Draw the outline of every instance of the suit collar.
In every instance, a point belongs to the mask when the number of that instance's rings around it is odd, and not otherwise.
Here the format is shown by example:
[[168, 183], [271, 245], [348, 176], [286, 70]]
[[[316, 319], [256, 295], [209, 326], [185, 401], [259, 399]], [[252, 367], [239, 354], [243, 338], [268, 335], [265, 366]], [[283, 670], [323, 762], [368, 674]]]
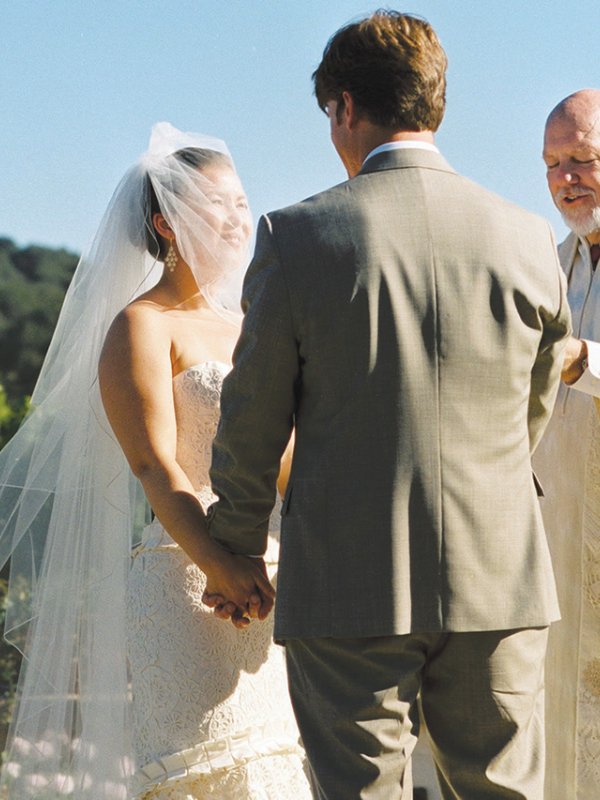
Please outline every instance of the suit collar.
[[361, 175], [380, 171], [415, 167], [455, 173], [454, 169], [450, 166], [440, 153], [416, 148], [406, 148], [387, 151], [379, 153], [367, 159], [357, 175]]

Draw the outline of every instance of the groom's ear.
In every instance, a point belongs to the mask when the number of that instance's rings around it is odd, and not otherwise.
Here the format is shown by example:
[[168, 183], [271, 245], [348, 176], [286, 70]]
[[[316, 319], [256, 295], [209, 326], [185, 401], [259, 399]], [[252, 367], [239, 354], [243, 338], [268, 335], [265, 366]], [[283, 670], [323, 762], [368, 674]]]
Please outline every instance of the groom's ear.
[[348, 129], [351, 130], [356, 127], [356, 125], [360, 117], [357, 107], [352, 96], [347, 90], [342, 93], [342, 100], [343, 106], [340, 111], [341, 120], [340, 118], [337, 122], [345, 124]]

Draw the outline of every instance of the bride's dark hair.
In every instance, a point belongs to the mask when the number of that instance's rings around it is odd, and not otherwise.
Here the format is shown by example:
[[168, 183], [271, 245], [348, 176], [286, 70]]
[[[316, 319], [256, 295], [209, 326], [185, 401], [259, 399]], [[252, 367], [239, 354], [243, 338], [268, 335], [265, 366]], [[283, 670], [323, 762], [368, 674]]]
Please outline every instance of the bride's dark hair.
[[[157, 213], [164, 214], [161, 208], [153, 185], [150, 176], [146, 175], [144, 179], [144, 227], [145, 245], [150, 255], [160, 261], [164, 261], [167, 249], [167, 243], [156, 231], [153, 222], [153, 216]], [[234, 169], [233, 164], [229, 157], [223, 153], [211, 149], [188, 147], [174, 152], [171, 156], [180, 162], [200, 171], [212, 166], [219, 166]]]

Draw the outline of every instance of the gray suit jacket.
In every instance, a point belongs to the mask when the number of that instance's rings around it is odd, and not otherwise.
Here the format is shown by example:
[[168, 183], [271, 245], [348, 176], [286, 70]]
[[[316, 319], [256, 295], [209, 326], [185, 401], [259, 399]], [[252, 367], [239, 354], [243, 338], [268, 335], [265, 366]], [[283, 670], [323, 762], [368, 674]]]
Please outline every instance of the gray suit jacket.
[[212, 483], [220, 499], [212, 511], [211, 536], [236, 553], [263, 552], [279, 461], [293, 427], [297, 431], [292, 472], [282, 511], [282, 540], [276, 611], [276, 637], [362, 637], [422, 631], [470, 631], [546, 625], [557, 616], [554, 581], [529, 461], [551, 412], [559, 377], [559, 359], [570, 318], [549, 223], [508, 203], [455, 173], [439, 154], [411, 148], [372, 156], [356, 178], [261, 220], [256, 249], [244, 286], [245, 322], [222, 397], [222, 416], [213, 451]]

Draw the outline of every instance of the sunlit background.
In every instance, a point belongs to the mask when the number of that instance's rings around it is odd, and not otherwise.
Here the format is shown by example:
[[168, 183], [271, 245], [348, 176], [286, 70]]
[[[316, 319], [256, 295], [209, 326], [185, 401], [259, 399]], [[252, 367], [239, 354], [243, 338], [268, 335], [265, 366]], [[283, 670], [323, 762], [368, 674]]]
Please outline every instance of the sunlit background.
[[[36, 243], [79, 251], [89, 241], [119, 177], [145, 148], [152, 123], [165, 118], [181, 129], [217, 135], [227, 141], [247, 189], [255, 216], [313, 193], [346, 177], [328, 138], [328, 126], [313, 97], [310, 78], [330, 34], [341, 25], [378, 7], [370, 3], [336, 0], [1, 0], [2, 50], [0, 73], [0, 235], [14, 239], [19, 246]], [[542, 130], [546, 115], [559, 99], [577, 88], [600, 85], [598, 23], [599, 1], [563, 2], [556, 0], [414, 0], [401, 10], [425, 16], [437, 30], [449, 56], [447, 115], [437, 141], [454, 168], [518, 203], [551, 218], [560, 239], [565, 230], [548, 197], [540, 154]]]

